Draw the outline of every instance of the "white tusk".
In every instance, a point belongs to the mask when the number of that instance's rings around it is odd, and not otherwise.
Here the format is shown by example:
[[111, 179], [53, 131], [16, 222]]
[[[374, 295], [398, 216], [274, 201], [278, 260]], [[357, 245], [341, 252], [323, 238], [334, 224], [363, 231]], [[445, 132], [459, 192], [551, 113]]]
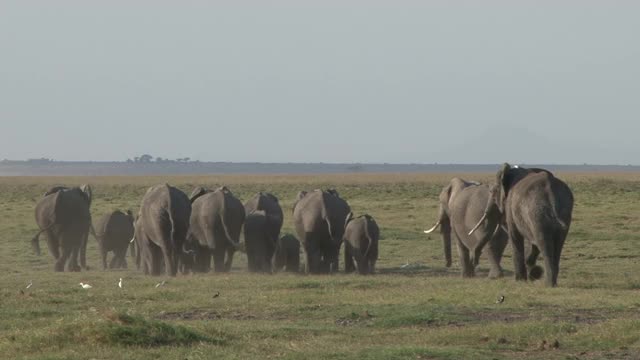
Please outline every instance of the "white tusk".
[[440, 225], [440, 221], [438, 221], [432, 228], [428, 230], [423, 230], [425, 231], [423, 232], [428, 234], [432, 232]]
[[133, 237], [130, 241], [129, 243], [133, 243], [135, 239], [135, 237]]
[[476, 225], [469, 231], [468, 235], [472, 235], [480, 226], [485, 220], [487, 216], [487, 215], [485, 212], [483, 215]]

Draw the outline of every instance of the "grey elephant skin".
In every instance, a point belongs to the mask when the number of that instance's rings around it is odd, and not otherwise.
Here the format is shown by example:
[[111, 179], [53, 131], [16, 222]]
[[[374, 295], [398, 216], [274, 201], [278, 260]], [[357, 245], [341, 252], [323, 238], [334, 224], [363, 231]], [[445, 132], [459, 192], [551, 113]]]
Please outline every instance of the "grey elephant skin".
[[36, 254], [40, 254], [39, 238], [41, 234], [45, 235], [49, 250], [55, 260], [54, 271], [64, 271], [66, 264], [69, 271], [81, 271], [77, 260], [80, 256], [80, 264], [86, 269], [86, 246], [91, 224], [90, 206], [92, 195], [91, 187], [87, 184], [81, 187], [55, 187], [46, 192], [36, 205], [35, 218], [40, 230], [32, 240], [32, 245]]
[[439, 226], [442, 234], [446, 266], [450, 267], [452, 262], [451, 253], [451, 242], [455, 240], [458, 250], [463, 277], [473, 277], [481, 255], [484, 248], [490, 264], [489, 278], [495, 278], [500, 277], [504, 274], [500, 264], [508, 239], [506, 233], [500, 225], [501, 214], [496, 209], [492, 209], [483, 220], [481, 225], [470, 236], [469, 233], [478, 222], [484, 216], [487, 203], [489, 199], [489, 186], [476, 182], [469, 182], [457, 177], [450, 180], [448, 185], [444, 187], [439, 196], [439, 207], [436, 225], [424, 233], [430, 233]]
[[[127, 268], [126, 255], [130, 242], [134, 235], [134, 217], [130, 210], [126, 212], [116, 210], [105, 214], [99, 218], [94, 229], [94, 235], [98, 243], [103, 269]], [[107, 256], [109, 252], [113, 252], [113, 256], [107, 267]]]
[[303, 191], [299, 193], [293, 211], [294, 224], [296, 232], [304, 251], [306, 259], [306, 272], [311, 273], [328, 273], [338, 271], [339, 263], [339, 253], [344, 233], [346, 217], [351, 210], [347, 202], [341, 198], [335, 189], [325, 190], [317, 189], [308, 193]]
[[290, 234], [286, 234], [278, 239], [277, 245], [273, 259], [273, 271], [300, 272], [300, 243], [296, 237]]
[[244, 204], [245, 214], [249, 214], [255, 211], [264, 211], [265, 215], [269, 217], [269, 226], [267, 230], [275, 242], [280, 236], [280, 232], [284, 221], [283, 211], [276, 196], [267, 192], [259, 192], [250, 199]]
[[217, 272], [230, 272], [235, 251], [240, 248], [239, 241], [242, 228], [245, 218], [245, 212], [243, 204], [233, 194], [227, 187], [223, 186], [213, 191], [200, 187], [195, 189], [190, 198], [193, 210], [190, 219], [189, 246], [196, 249], [194, 271], [206, 272], [210, 270], [211, 258], [213, 254], [214, 269]]
[[272, 273], [272, 260], [276, 249], [278, 237], [274, 238], [270, 229], [275, 226], [271, 224], [278, 219], [270, 217], [264, 210], [257, 210], [247, 214], [244, 226], [244, 233], [245, 245], [248, 263], [248, 268], [250, 272]]
[[137, 254], [140, 258], [141, 266], [144, 273], [156, 276], [162, 274], [163, 270], [170, 276], [176, 276], [178, 267], [178, 259], [182, 252], [188, 230], [191, 211], [191, 205], [187, 196], [180, 190], [167, 184], [150, 187], [143, 198], [138, 218], [135, 223], [135, 240], [137, 244]]
[[[528, 277], [534, 279], [541, 277], [540, 268], [536, 263], [539, 254], [543, 253], [545, 280], [546, 285], [552, 287], [557, 286], [557, 280], [562, 249], [571, 224], [574, 199], [572, 192], [566, 183], [556, 177], [550, 172], [545, 169], [513, 167], [505, 163], [496, 175], [496, 184], [491, 188], [490, 199], [484, 212], [488, 213], [497, 209], [502, 214], [507, 231], [512, 244], [516, 280], [527, 280]], [[531, 246], [530, 253], [525, 263], [525, 245]], [[530, 269], [529, 275], [526, 268]]]
[[365, 214], [354, 218], [352, 213], [349, 213], [347, 217], [344, 238], [345, 247], [344, 252], [345, 268], [345, 272], [349, 273], [355, 271], [355, 264], [359, 273], [363, 275], [375, 273], [375, 265], [378, 258], [378, 247], [380, 232], [378, 225], [372, 216]]

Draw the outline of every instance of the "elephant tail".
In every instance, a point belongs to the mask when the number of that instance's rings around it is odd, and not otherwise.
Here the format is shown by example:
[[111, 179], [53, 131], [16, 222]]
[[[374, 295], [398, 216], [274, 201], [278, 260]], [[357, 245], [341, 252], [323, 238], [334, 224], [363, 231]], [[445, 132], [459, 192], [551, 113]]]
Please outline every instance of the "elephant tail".
[[227, 226], [227, 221], [226, 211], [224, 211], [221, 215], [221, 221], [224, 232], [226, 237], [228, 241], [233, 247], [237, 249], [241, 249], [241, 247], [239, 243], [233, 240], [233, 239], [229, 230]]
[[367, 257], [371, 248], [372, 244], [373, 244], [373, 240], [369, 231], [370, 221], [368, 217], [365, 217], [365, 225], [364, 227], [365, 235], [368, 241], [368, 245], [366, 250], [364, 254], [365, 257]]
[[55, 226], [57, 224], [53, 223], [45, 228], [38, 231], [35, 235], [31, 240], [32, 246], [35, 253], [38, 257], [41, 253], [39, 242], [39, 238], [41, 234], [49, 230]]

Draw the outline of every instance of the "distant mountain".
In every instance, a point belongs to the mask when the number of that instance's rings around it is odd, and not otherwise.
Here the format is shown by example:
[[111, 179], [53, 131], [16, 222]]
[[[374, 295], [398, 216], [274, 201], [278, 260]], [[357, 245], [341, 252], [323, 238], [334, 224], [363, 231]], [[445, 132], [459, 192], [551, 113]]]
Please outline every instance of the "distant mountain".
[[[46, 160], [35, 161], [0, 161], [0, 176], [94, 176], [127, 175], [228, 174], [327, 174], [366, 172], [371, 173], [467, 173], [471, 172], [488, 173], [494, 172], [499, 168], [499, 164], [367, 164], [287, 163], [239, 163], [217, 162], [152, 162], [144, 163], [122, 162], [65, 162]], [[552, 171], [575, 172], [640, 172], [640, 166], [606, 165], [555, 165], [533, 164], [518, 164], [524, 166], [544, 167]]]

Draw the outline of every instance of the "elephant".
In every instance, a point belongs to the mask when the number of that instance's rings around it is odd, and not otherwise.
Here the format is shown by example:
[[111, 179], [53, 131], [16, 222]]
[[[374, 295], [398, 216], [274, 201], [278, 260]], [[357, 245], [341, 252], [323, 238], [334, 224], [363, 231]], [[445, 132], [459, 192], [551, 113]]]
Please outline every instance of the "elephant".
[[195, 270], [206, 272], [210, 270], [211, 256], [213, 254], [214, 268], [215, 272], [226, 272], [230, 271], [235, 251], [240, 248], [240, 236], [245, 217], [245, 209], [243, 205], [225, 185], [213, 191], [200, 187], [194, 189], [190, 198], [193, 209], [190, 220], [189, 246], [196, 248]]
[[279, 271], [283, 270], [289, 272], [299, 272], [300, 266], [300, 243], [296, 237], [290, 234], [286, 234], [278, 239], [274, 257], [273, 258], [273, 271]]
[[304, 251], [306, 259], [306, 273], [329, 273], [338, 271], [339, 263], [339, 253], [344, 233], [346, 216], [351, 210], [347, 202], [341, 198], [336, 190], [332, 189], [326, 190], [317, 189], [310, 192], [301, 191], [298, 195], [293, 210], [294, 223], [296, 232]]
[[378, 245], [380, 234], [379, 228], [376, 222], [372, 216], [365, 214], [355, 218], [352, 212], [347, 215], [344, 235], [345, 251], [344, 255], [345, 265], [345, 272], [348, 273], [355, 271], [354, 257], [358, 272], [363, 275], [375, 273], [375, 265], [378, 258]]
[[95, 228], [94, 236], [98, 243], [102, 261], [103, 269], [107, 270], [107, 256], [108, 252], [113, 251], [114, 255], [108, 267], [112, 269], [117, 268], [127, 268], [126, 255], [130, 242], [134, 235], [134, 218], [130, 209], [125, 212], [117, 210], [106, 214], [99, 219]]
[[259, 192], [252, 198], [246, 202], [244, 206], [245, 210], [245, 214], [249, 214], [254, 211], [263, 210], [270, 220], [268, 230], [272, 239], [279, 239], [281, 230], [283, 223], [283, 212], [278, 200], [273, 194], [264, 192]]
[[504, 276], [500, 263], [508, 240], [505, 230], [499, 225], [501, 216], [497, 210], [493, 209], [488, 213], [483, 226], [470, 235], [469, 231], [484, 214], [489, 195], [489, 186], [476, 182], [471, 182], [455, 177], [444, 187], [439, 196], [439, 208], [436, 224], [430, 229], [423, 232], [430, 233], [440, 226], [443, 242], [447, 268], [451, 266], [451, 242], [452, 236], [456, 243], [460, 259], [463, 277], [475, 277], [475, 269], [479, 263], [479, 259], [487, 244], [486, 251], [490, 266], [489, 278], [496, 278]]
[[139, 256], [144, 273], [156, 276], [163, 272], [163, 263], [166, 274], [170, 276], [176, 276], [178, 268], [178, 258], [182, 254], [189, 225], [189, 220], [191, 213], [191, 204], [188, 197], [180, 190], [167, 184], [150, 187], [143, 198], [138, 218], [135, 223], [135, 239], [137, 247], [137, 256]]
[[77, 261], [80, 256], [80, 265], [86, 269], [86, 245], [91, 226], [91, 219], [90, 208], [92, 196], [91, 186], [85, 184], [80, 187], [55, 187], [47, 191], [37, 204], [35, 211], [35, 219], [40, 230], [32, 239], [32, 246], [36, 254], [40, 255], [39, 237], [43, 232], [46, 236], [49, 250], [55, 260], [54, 270], [60, 272], [65, 270], [65, 264], [69, 271], [81, 271]]
[[278, 222], [279, 218], [273, 218], [262, 210], [257, 210], [247, 214], [244, 225], [244, 231], [245, 245], [248, 262], [248, 267], [250, 272], [257, 272], [272, 273], [272, 260], [276, 249], [278, 238], [274, 238], [272, 230], [276, 226], [272, 224]]
[[[568, 185], [545, 169], [514, 167], [505, 162], [496, 175], [496, 183], [491, 189], [485, 213], [471, 232], [480, 227], [490, 216], [489, 214], [497, 210], [502, 214], [502, 221], [506, 227], [512, 246], [516, 280], [539, 279], [542, 275], [542, 269], [536, 263], [539, 254], [542, 253], [544, 264], [545, 284], [549, 287], [556, 287], [562, 249], [571, 224], [574, 199], [572, 192]], [[525, 242], [530, 250], [525, 263]]]

